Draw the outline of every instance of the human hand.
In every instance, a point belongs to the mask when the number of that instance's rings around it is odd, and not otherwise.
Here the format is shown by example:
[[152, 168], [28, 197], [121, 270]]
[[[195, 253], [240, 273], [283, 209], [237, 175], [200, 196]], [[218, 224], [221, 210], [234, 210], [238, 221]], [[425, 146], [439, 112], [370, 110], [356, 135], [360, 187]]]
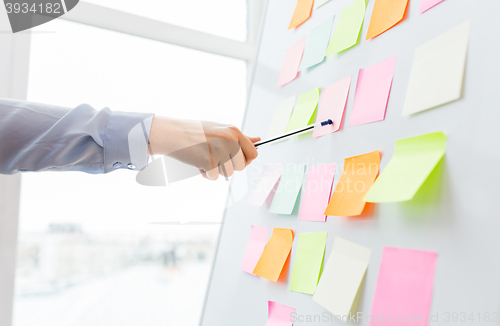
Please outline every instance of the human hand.
[[158, 116], [154, 116], [150, 133], [148, 155], [160, 154], [169, 156], [187, 164], [197, 167], [205, 179], [216, 180], [220, 174], [225, 177], [230, 177], [234, 171], [241, 171], [257, 157], [258, 153], [253, 143], [259, 141], [260, 137], [246, 137], [239, 129], [234, 126], [205, 121], [179, 120]]

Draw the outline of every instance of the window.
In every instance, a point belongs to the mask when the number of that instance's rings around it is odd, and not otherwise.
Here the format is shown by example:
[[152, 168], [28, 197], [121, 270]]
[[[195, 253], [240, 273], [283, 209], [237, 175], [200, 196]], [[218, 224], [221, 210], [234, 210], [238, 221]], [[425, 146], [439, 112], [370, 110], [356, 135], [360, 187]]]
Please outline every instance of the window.
[[245, 41], [247, 37], [247, 21], [246, 17], [247, 5], [247, 1], [256, 1], [254, 0], [200, 0], [180, 1], [164, 0], [160, 1], [156, 0], [144, 0], [140, 1], [134, 0], [86, 0], [88, 2], [157, 20], [208, 33], [240, 41]]
[[[22, 180], [14, 320], [14, 326], [95, 325], [197, 325], [203, 303], [220, 224], [178, 225], [171, 223], [181, 220], [221, 221], [228, 183], [220, 178], [215, 184], [196, 177], [164, 188], [143, 187], [135, 183], [135, 173], [117, 171], [107, 175], [89, 175], [77, 172], [24, 174]], [[246, 100], [246, 61], [229, 58], [62, 20], [55, 20], [35, 29], [31, 37], [31, 46], [28, 100], [70, 106], [86, 102], [98, 109], [107, 106], [113, 110], [150, 112], [181, 118], [193, 118], [225, 122], [241, 126]]]

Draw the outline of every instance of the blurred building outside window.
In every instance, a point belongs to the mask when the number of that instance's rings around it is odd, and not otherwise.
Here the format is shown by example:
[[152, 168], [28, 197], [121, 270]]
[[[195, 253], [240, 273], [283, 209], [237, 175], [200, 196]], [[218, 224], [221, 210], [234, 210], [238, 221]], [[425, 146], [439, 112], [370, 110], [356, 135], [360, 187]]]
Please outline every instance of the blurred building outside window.
[[[222, 179], [212, 183], [197, 177], [162, 188], [145, 187], [135, 183], [135, 172], [118, 171], [105, 175], [89, 175], [77, 172], [52, 172], [24, 174], [22, 179], [13, 326], [180, 325], [197, 325], [201, 313], [226, 199], [228, 183]], [[247, 62], [63, 20], [55, 20], [34, 29], [31, 40], [28, 100], [72, 107], [85, 102], [99, 109], [106, 106], [113, 110], [150, 112], [173, 117], [221, 121], [241, 127], [246, 101], [247, 79]], [[201, 24], [225, 37], [241, 40], [246, 33], [246, 1], [227, 0], [227, 5], [236, 8], [232, 19], [209, 19], [189, 27], [195, 29]], [[192, 12], [172, 1], [167, 1], [177, 21], [192, 22]], [[120, 5], [109, 0], [101, 4], [112, 7]], [[200, 222], [180, 226], [178, 220]], [[159, 13], [152, 5], [150, 15]]]

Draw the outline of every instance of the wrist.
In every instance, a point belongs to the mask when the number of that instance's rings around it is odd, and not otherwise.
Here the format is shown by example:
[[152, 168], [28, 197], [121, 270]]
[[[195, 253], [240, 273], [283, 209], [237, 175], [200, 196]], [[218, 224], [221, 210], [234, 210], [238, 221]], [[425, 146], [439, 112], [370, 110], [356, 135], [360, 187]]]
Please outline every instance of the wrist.
[[206, 138], [203, 128], [202, 122], [194, 120], [175, 119], [159, 116], [155, 116], [152, 123], [149, 140], [148, 155], [168, 155], [176, 151], [201, 143], [206, 142]]

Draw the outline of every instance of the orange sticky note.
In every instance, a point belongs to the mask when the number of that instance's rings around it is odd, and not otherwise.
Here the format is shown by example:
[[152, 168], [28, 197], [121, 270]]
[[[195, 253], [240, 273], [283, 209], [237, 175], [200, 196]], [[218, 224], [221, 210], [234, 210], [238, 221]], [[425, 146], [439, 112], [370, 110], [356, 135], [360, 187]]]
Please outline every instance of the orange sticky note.
[[377, 177], [379, 172], [381, 156], [379, 150], [369, 153], [345, 159], [343, 172], [333, 194], [324, 215], [335, 216], [357, 216], [362, 213], [366, 203], [363, 199], [366, 194], [370, 189]]
[[383, 33], [394, 26], [401, 21], [404, 17], [408, 2], [408, 0], [376, 0], [371, 18], [367, 35], [366, 40], [371, 39]]
[[254, 274], [270, 280], [276, 282], [280, 275], [291, 250], [293, 241], [293, 231], [290, 229], [278, 228], [274, 228], [271, 237], [266, 245], [262, 254], [253, 272]]
[[313, 6], [314, 0], [297, 0], [297, 2], [294, 13], [293, 15], [288, 29], [296, 28], [310, 18]]

